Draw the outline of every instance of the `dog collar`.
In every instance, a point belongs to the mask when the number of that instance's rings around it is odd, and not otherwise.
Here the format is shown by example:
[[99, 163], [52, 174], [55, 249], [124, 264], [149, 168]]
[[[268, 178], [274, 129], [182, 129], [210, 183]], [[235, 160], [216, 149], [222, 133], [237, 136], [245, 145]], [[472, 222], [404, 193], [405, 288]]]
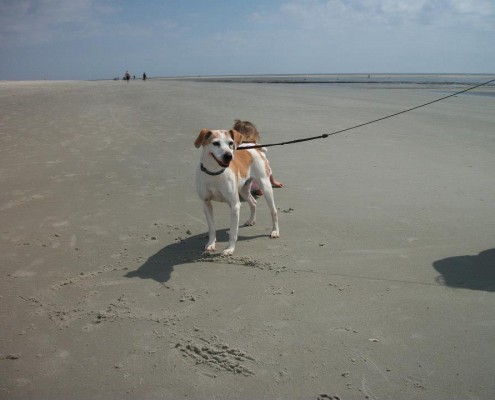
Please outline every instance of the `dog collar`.
[[216, 172], [212, 172], [208, 170], [204, 167], [203, 163], [201, 163], [200, 166], [201, 171], [205, 172], [207, 174], [212, 176], [216, 176], [222, 174], [225, 170], [225, 168], [221, 170]]

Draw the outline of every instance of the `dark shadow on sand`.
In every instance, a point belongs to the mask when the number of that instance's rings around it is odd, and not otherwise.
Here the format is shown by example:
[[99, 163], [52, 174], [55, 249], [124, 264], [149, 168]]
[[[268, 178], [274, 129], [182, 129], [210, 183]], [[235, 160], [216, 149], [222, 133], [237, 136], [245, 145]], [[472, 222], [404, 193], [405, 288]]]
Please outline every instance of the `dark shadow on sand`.
[[[191, 236], [183, 240], [168, 245], [147, 259], [145, 263], [143, 264], [134, 271], [129, 272], [124, 276], [130, 278], [152, 279], [160, 283], [168, 282], [175, 267], [184, 264], [196, 262], [206, 258], [214, 259], [214, 256], [218, 256], [225, 247], [228, 240], [228, 229], [217, 230], [217, 250], [213, 256], [210, 256], [203, 251], [205, 245], [207, 241], [207, 234], [205, 233], [199, 235]], [[238, 238], [238, 243], [241, 241], [251, 240], [260, 237], [267, 237], [267, 235], [243, 236], [240, 235], [242, 227], [240, 227]]]
[[495, 249], [490, 249], [473, 256], [467, 255], [447, 258], [433, 262], [433, 267], [442, 275], [437, 278], [437, 282], [451, 287], [495, 292]]

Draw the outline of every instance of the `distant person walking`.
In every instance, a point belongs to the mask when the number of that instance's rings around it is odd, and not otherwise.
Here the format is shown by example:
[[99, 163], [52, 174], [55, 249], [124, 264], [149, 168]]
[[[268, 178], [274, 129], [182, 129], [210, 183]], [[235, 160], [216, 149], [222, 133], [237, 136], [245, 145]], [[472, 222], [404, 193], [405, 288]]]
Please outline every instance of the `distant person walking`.
[[147, 78], [147, 77], [146, 73], [143, 73], [143, 80], [144, 82]]
[[127, 70], [124, 76], [125, 79], [128, 83], [130, 79], [130, 74]]

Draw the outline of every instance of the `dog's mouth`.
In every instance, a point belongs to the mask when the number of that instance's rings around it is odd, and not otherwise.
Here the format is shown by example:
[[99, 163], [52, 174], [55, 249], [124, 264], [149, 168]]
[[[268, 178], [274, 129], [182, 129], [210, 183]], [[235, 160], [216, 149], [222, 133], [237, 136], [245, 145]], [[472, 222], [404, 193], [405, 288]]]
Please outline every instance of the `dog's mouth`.
[[215, 160], [219, 165], [220, 166], [224, 168], [228, 168], [231, 160], [220, 160], [215, 157], [212, 153], [210, 153]]

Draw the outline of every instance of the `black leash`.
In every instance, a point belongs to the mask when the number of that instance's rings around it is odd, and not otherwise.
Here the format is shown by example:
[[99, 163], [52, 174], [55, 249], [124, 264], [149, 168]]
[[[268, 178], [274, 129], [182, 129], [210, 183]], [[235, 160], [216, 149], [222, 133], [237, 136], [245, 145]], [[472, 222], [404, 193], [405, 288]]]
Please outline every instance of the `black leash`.
[[286, 145], [289, 144], [293, 144], [318, 139], [322, 139], [361, 127], [368, 125], [387, 119], [412, 111], [455, 96], [475, 89], [479, 87], [483, 86], [495, 81], [495, 79], [493, 79], [477, 85], [476, 85], [455, 93], [417, 106], [380, 118], [364, 123], [330, 133], [323, 134], [318, 136], [310, 137], [283, 142], [259, 145], [253, 145], [253, 146], [237, 148], [239, 150]]

